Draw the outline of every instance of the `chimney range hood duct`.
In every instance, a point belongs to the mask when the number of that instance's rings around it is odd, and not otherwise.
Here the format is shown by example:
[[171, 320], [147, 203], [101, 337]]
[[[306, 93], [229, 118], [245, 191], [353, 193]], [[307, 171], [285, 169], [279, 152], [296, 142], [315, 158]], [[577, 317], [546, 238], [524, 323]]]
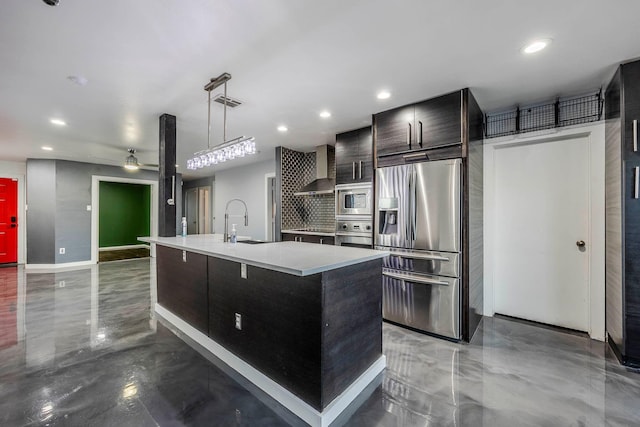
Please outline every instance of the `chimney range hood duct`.
[[299, 191], [294, 193], [295, 196], [302, 196], [334, 193], [335, 189], [335, 180], [328, 177], [328, 168], [329, 152], [328, 145], [323, 145], [316, 147], [316, 179], [310, 183], [302, 187]]

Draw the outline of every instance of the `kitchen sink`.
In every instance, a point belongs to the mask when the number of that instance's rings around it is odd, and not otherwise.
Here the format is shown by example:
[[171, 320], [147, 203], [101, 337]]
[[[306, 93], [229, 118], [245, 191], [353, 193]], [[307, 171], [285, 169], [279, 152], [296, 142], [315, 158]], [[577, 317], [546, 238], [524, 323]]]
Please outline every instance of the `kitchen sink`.
[[256, 240], [252, 240], [248, 239], [250, 240], [238, 240], [237, 243], [254, 244], [270, 243], [271, 242]]

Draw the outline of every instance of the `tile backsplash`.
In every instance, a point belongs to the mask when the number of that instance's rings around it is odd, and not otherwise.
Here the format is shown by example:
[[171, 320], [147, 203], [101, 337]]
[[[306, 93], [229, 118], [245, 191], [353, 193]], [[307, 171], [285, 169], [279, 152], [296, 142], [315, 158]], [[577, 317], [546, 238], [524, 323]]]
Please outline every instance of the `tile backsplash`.
[[[305, 153], [282, 147], [281, 153], [282, 199], [282, 218], [281, 229], [285, 230], [309, 227], [335, 230], [335, 195], [331, 194], [311, 196], [296, 196], [292, 194], [298, 191], [302, 187], [316, 179], [316, 152]], [[328, 169], [329, 177], [335, 179], [335, 152], [333, 147], [329, 146]]]

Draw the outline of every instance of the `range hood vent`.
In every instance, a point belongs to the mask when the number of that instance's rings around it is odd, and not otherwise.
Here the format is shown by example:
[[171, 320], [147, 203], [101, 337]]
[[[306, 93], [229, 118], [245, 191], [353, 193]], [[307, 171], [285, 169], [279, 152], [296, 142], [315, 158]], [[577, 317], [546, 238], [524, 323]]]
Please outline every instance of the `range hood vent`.
[[330, 178], [329, 177], [329, 172], [328, 168], [329, 160], [329, 149], [328, 145], [323, 145], [316, 147], [316, 179], [310, 183], [302, 187], [299, 191], [294, 193], [295, 196], [302, 196], [324, 194], [332, 194], [335, 190], [335, 180]]

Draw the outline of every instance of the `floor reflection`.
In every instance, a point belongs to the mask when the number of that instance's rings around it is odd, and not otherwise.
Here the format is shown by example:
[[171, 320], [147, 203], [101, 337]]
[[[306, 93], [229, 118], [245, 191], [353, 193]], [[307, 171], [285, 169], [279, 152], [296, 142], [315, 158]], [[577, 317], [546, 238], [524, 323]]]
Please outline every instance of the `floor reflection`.
[[[152, 258], [115, 262], [69, 271], [24, 271], [23, 267], [0, 268], [0, 426], [52, 425], [81, 426], [91, 425], [156, 426], [261, 426], [304, 425], [300, 420], [214, 358], [202, 356], [154, 318], [152, 309], [155, 303], [155, 266]], [[640, 425], [640, 374], [621, 367], [604, 344], [582, 337], [499, 318], [486, 318], [469, 346], [436, 339], [387, 324], [383, 328], [383, 344], [388, 367], [377, 383], [335, 424], [353, 426], [387, 426]]]
[[18, 294], [17, 273], [18, 267], [8, 267], [0, 270], [0, 326], [0, 350], [16, 345], [18, 340], [17, 326], [18, 322], [17, 316], [18, 312]]

